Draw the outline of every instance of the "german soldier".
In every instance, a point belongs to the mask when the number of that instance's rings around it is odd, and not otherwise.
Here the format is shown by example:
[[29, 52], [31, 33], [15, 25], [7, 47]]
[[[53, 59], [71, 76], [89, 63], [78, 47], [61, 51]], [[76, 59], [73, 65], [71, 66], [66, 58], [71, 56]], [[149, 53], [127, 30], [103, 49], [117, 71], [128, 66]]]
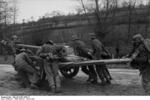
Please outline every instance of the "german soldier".
[[37, 88], [36, 83], [37, 83], [39, 78], [39, 74], [36, 69], [35, 69], [31, 59], [29, 57], [28, 51], [27, 53], [25, 49], [21, 49], [19, 54], [16, 55], [15, 60], [14, 66], [16, 71], [17, 71], [21, 81], [21, 85], [24, 87], [26, 87], [30, 86], [32, 88]]
[[[79, 56], [90, 59], [92, 59], [92, 56], [90, 51], [87, 47], [84, 42], [79, 39], [75, 34], [72, 38], [73, 38], [73, 44], [72, 45], [74, 49], [76, 55]], [[89, 77], [87, 81], [91, 82], [92, 83], [97, 83], [97, 76], [95, 71], [94, 66], [87, 66], [89, 67], [85, 66], [82, 66], [82, 71], [88, 75], [89, 75]]]
[[133, 50], [131, 54], [132, 62], [131, 60], [131, 65], [133, 68], [137, 68], [139, 69], [142, 81], [142, 85], [144, 89], [147, 94], [150, 94], [150, 39], [144, 39], [142, 35], [141, 34], [137, 34], [133, 36]]
[[[90, 34], [91, 36], [92, 43], [91, 41], [92, 45], [91, 43], [93, 50], [93, 59], [97, 60], [102, 59], [102, 56], [104, 52], [104, 49], [102, 43], [97, 39], [95, 34], [93, 33]], [[109, 72], [106, 66], [107, 65], [100, 64], [102, 65], [96, 65], [96, 70], [101, 81], [101, 85], [106, 85], [106, 83], [109, 84], [111, 84], [111, 80], [110, 82], [111, 78], [110, 73]]]
[[61, 82], [59, 74], [58, 70], [59, 71], [58, 61], [57, 56], [58, 58], [58, 52], [57, 52], [59, 48], [58, 46], [53, 43], [53, 41], [49, 40], [51, 41], [47, 41], [41, 48], [41, 49], [38, 50], [37, 55], [38, 55], [43, 58], [44, 58], [44, 70], [46, 74], [46, 78], [48, 81], [50, 89], [51, 87], [52, 92], [57, 93], [57, 92], [61, 92], [60, 90], [61, 86]]

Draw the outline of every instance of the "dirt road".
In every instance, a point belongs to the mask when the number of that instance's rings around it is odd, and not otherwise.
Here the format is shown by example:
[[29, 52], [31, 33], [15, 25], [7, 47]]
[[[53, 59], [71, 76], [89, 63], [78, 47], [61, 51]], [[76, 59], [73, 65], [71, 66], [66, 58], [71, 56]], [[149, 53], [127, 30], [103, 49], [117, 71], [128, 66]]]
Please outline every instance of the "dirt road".
[[[70, 80], [66, 79], [62, 77], [62, 87], [63, 93], [57, 94], [58, 95], [99, 95], [97, 96], [104, 95], [145, 95], [140, 83], [139, 73], [137, 70], [119, 69], [110, 69], [111, 73], [113, 77], [112, 85], [106, 86], [94, 85], [87, 83], [86, 82], [87, 77], [84, 73], [80, 72], [74, 79]], [[14, 76], [16, 73], [12, 67], [10, 66], [0, 66], [0, 95], [57, 95], [43, 90], [34, 90], [21, 88], [16, 80]]]

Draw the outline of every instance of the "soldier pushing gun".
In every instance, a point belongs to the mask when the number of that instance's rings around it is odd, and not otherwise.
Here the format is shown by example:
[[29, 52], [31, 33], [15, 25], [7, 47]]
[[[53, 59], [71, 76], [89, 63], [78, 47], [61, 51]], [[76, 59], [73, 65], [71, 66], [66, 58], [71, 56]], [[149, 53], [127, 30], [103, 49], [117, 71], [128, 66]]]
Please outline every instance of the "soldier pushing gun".
[[[91, 46], [92, 44], [93, 54], [93, 59], [96, 60], [103, 59], [103, 55], [109, 53], [107, 52], [106, 51], [101, 42], [96, 38], [96, 34], [92, 33], [90, 34], [91, 38], [91, 44], [92, 42]], [[101, 65], [96, 65], [96, 70], [99, 77], [101, 81], [101, 85], [111, 84], [111, 79], [112, 79], [110, 74], [105, 64], [99, 64]]]
[[130, 63], [133, 68], [139, 69], [142, 80], [142, 85], [144, 89], [147, 94], [150, 94], [150, 39], [144, 39], [142, 35], [141, 34], [138, 34], [134, 35], [132, 39], [133, 41], [133, 49], [129, 56], [132, 60], [131, 63]]
[[48, 81], [50, 90], [55, 93], [61, 92], [61, 82], [60, 77], [58, 71], [59, 71], [59, 67], [58, 62], [59, 64], [59, 59], [61, 58], [59, 54], [61, 54], [58, 52], [61, 52], [62, 48], [62, 47], [57, 45], [53, 43], [54, 42], [50, 40], [48, 41], [44, 44], [43, 45], [41, 48], [41, 49], [38, 50], [37, 55], [44, 59], [44, 70], [46, 74], [46, 78]]
[[[85, 43], [79, 39], [75, 34], [72, 38], [73, 38], [73, 42], [72, 45], [74, 49], [76, 55], [82, 57], [86, 58], [91, 60], [92, 59], [92, 55], [90, 51], [87, 47]], [[82, 66], [82, 71], [88, 75], [90, 77], [86, 80], [89, 82], [93, 83], [97, 83], [97, 76], [93, 65], [89, 65], [91, 66]]]

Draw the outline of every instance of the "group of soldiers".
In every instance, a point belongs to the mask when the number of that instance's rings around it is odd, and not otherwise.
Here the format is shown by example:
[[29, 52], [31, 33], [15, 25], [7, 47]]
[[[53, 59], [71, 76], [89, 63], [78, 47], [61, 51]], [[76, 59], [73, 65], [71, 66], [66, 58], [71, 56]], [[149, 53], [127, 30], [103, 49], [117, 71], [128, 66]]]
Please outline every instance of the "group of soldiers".
[[[109, 53], [104, 50], [104, 47], [100, 40], [99, 41], [96, 37], [96, 34], [93, 33], [89, 34], [91, 39], [91, 47], [93, 48], [89, 49], [86, 44], [75, 35], [74, 37], [73, 35], [73, 41], [72, 46], [74, 49], [76, 55], [82, 57], [86, 58], [90, 60], [96, 60], [105, 59], [101, 56], [107, 53]], [[97, 81], [98, 77], [101, 81], [101, 85], [104, 85], [111, 84], [112, 77], [111, 76], [105, 64], [100, 64], [102, 65], [94, 65], [86, 66], [82, 66], [82, 71], [88, 75], [90, 77], [86, 80], [89, 82], [90, 82], [94, 84], [98, 82]]]
[[[59, 64], [59, 59], [61, 59], [62, 55], [60, 57], [59, 53], [63, 51], [62, 47], [57, 45], [53, 43], [54, 42], [50, 40], [46, 42], [45, 42], [42, 47], [38, 50], [35, 57], [39, 59], [41, 64], [40, 64], [44, 72], [45, 76], [45, 80], [49, 81], [48, 82], [48, 86], [47, 90], [49, 91], [50, 89], [53, 93], [57, 93], [61, 92], [61, 82], [59, 74], [59, 69], [58, 62]], [[41, 73], [35, 69], [36, 63], [33, 62], [30, 55], [32, 53], [25, 49], [21, 49], [20, 51], [21, 52], [16, 55], [15, 56], [15, 60], [14, 64], [15, 68], [18, 73], [20, 77], [20, 82], [23, 87], [29, 87], [34, 89], [38, 89], [40, 86], [39, 87], [38, 82], [40, 79]]]
[[[42, 47], [38, 50], [37, 51], [36, 56], [40, 58], [40, 62], [46, 75], [45, 79], [48, 81], [49, 86], [49, 90], [50, 90], [55, 93], [57, 93], [61, 92], [61, 80], [59, 74], [59, 59], [67, 55], [66, 54], [61, 52], [63, 52], [63, 46], [58, 45], [54, 43], [50, 40], [46, 42], [45, 42]], [[26, 49], [20, 49], [20, 52], [16, 53], [15, 58], [14, 65], [16, 70], [21, 78], [20, 77], [20, 82], [21, 86], [26, 87], [34, 88], [38, 88], [37, 84], [39, 80], [40, 76], [41, 73], [37, 73], [39, 72], [33, 67], [37, 64], [34, 64], [34, 63], [30, 57], [32, 54], [33, 53]], [[72, 41], [71, 46], [73, 47], [75, 55], [92, 60], [96, 60], [103, 59], [101, 55], [104, 54], [104, 47], [101, 42], [97, 39], [95, 34], [90, 34], [91, 38], [92, 46], [92, 50], [87, 47], [86, 44], [82, 41], [75, 35], [72, 37]], [[100, 65], [82, 66], [82, 71], [90, 77], [87, 80], [87, 82], [89, 82], [96, 85], [98, 78], [101, 80], [101, 85], [106, 85], [111, 84], [112, 77], [111, 76], [106, 66], [102, 64]]]
[[[60, 52], [62, 52], [62, 47], [57, 45], [58, 44], [52, 43], [54, 42], [50, 40], [45, 43], [44, 43], [42, 47], [38, 50], [36, 55], [42, 59], [41, 62], [43, 65], [43, 69], [46, 75], [45, 79], [48, 80], [49, 86], [49, 88], [51, 91], [56, 93], [61, 92], [61, 82], [59, 74], [59, 64], [58, 66], [59, 60], [57, 59], [61, 59], [61, 57], [65, 56], [65, 54], [60, 56]], [[132, 41], [133, 48], [131, 52], [126, 57], [131, 59], [130, 65], [134, 68], [139, 69], [141, 78], [142, 78], [142, 85], [144, 89], [147, 94], [150, 94], [150, 39], [144, 39], [142, 35], [141, 34], [137, 34], [133, 36]], [[36, 65], [34, 63], [29, 56], [33, 54], [28, 50], [22, 49], [21, 49], [19, 53], [15, 55], [15, 59], [14, 64], [16, 70], [21, 78], [21, 85], [25, 87], [37, 88], [37, 83], [39, 79], [40, 73], [39, 73], [32, 67]], [[91, 35], [90, 33], [91, 43], [91, 49], [89, 49], [85, 43], [75, 35], [72, 38], [72, 42], [71, 46], [73, 47], [75, 54], [75, 55], [86, 58], [90, 60], [99, 60], [104, 59], [106, 58], [104, 57], [109, 55], [107, 51], [104, 46], [99, 39], [96, 38], [96, 34], [92, 33]], [[82, 66], [82, 70], [86, 75], [87, 73], [88, 77], [87, 82], [89, 82], [93, 84], [97, 83], [97, 81], [98, 77], [101, 81], [101, 85], [106, 85], [111, 84], [111, 82], [112, 78], [106, 65], [104, 64], [100, 64], [98, 65]]]

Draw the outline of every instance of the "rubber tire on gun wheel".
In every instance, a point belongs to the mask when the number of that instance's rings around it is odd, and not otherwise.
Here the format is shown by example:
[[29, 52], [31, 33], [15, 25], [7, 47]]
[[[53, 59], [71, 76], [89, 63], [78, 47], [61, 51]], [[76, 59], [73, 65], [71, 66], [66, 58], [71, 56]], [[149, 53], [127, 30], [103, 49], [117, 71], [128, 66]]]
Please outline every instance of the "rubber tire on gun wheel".
[[78, 74], [79, 70], [79, 67], [74, 67], [70, 68], [61, 68], [60, 71], [62, 75], [66, 78], [70, 79], [74, 77]]

